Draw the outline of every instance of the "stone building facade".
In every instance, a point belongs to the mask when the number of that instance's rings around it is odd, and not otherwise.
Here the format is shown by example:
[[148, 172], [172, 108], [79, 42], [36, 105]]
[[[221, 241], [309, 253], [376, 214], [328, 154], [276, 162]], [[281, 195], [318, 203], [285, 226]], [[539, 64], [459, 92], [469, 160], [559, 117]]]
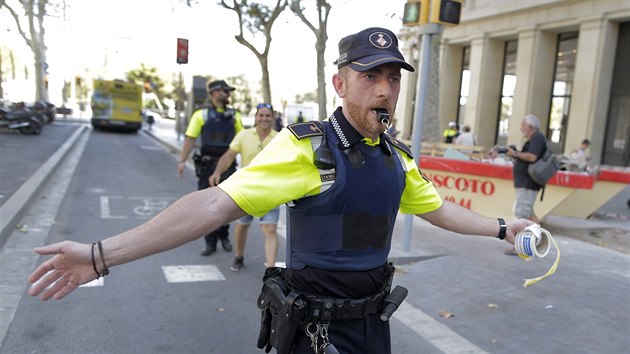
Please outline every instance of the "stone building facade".
[[[456, 26], [444, 28], [441, 34], [435, 36], [434, 45], [439, 46], [439, 59], [431, 70], [439, 73], [438, 84], [429, 90], [438, 90], [438, 96], [430, 103], [437, 106], [434, 116], [427, 114], [424, 125], [433, 128], [432, 135], [447, 127], [449, 121], [471, 126], [479, 144], [489, 148], [495, 145], [515, 145], [520, 148], [524, 141], [519, 129], [522, 118], [528, 114], [535, 114], [541, 121], [543, 134], [547, 136], [555, 153], [570, 151], [586, 138], [592, 142], [590, 155], [594, 164], [628, 166], [630, 159], [630, 0], [546, 0], [524, 1], [494, 0], [464, 0], [462, 7], [461, 23]], [[415, 111], [414, 102], [418, 80], [418, 72], [404, 76], [397, 117], [404, 136], [411, 136]], [[404, 44], [403, 51], [406, 58], [418, 58], [419, 45], [422, 41], [419, 26], [402, 29], [399, 35]], [[423, 63], [415, 62], [419, 68]]]

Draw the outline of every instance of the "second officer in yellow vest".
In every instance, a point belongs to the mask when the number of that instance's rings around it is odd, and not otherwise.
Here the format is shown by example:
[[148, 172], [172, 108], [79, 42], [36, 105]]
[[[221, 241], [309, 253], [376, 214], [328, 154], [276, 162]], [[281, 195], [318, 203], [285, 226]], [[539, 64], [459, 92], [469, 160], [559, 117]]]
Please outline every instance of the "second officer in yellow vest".
[[[221, 155], [228, 150], [230, 143], [236, 134], [243, 129], [240, 113], [234, 109], [228, 107], [230, 100], [230, 93], [236, 89], [227, 84], [223, 79], [208, 83], [209, 105], [194, 112], [192, 116], [185, 134], [186, 138], [181, 153], [177, 173], [182, 179], [186, 161], [195, 144], [196, 139], [201, 135], [201, 146], [198, 153], [193, 156], [195, 164], [195, 171], [198, 178], [198, 191], [209, 187], [208, 177], [212, 174]], [[225, 251], [232, 252], [232, 246], [228, 238], [229, 234], [229, 225], [224, 225], [205, 236], [205, 246], [201, 253], [202, 257], [215, 253], [219, 239]], [[236, 170], [236, 164], [234, 163], [221, 175], [222, 180], [227, 178]]]

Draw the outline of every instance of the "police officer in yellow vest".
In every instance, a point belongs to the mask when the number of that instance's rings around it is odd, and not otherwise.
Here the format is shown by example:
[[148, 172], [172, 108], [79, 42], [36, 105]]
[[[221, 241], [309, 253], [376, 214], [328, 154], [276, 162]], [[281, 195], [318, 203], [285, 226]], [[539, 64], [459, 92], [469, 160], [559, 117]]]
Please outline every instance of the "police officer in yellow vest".
[[[395, 220], [399, 211], [419, 216], [436, 226], [466, 235], [488, 236], [514, 243], [515, 235], [533, 222], [525, 219], [504, 220], [480, 215], [440, 197], [430, 180], [423, 176], [408, 147], [384, 133], [395, 110], [400, 90], [401, 70], [414, 70], [399, 51], [397, 38], [392, 31], [382, 28], [369, 28], [342, 39], [339, 44], [338, 72], [332, 76], [333, 87], [343, 103], [325, 122], [314, 121], [293, 124], [284, 129], [246, 166], [217, 186], [187, 195], [144, 225], [90, 245], [68, 241], [35, 249], [38, 254], [57, 255], [39, 266], [28, 279], [34, 284], [28, 294], [36, 295], [42, 292], [42, 299], [61, 299], [82, 284], [109, 273], [110, 267], [175, 247], [197, 238], [203, 233], [247, 214], [261, 216], [280, 204], [288, 203], [286, 268], [268, 267], [257, 303], [262, 312], [261, 326], [257, 346], [268, 353], [273, 346], [279, 354], [319, 354], [324, 353], [391, 354], [389, 316], [407, 294], [399, 285], [391, 292], [393, 268], [387, 260], [392, 243]], [[183, 215], [190, 215], [185, 224], [177, 224]]]
[[[222, 79], [208, 83], [208, 90], [210, 102], [208, 106], [195, 111], [192, 116], [185, 134], [186, 138], [180, 156], [180, 161], [177, 167], [178, 176], [182, 179], [186, 161], [197, 139], [201, 134], [201, 146], [199, 151], [192, 156], [195, 163], [195, 171], [198, 178], [198, 191], [209, 187], [209, 178], [212, 174], [220, 157], [229, 148], [229, 144], [237, 133], [243, 129], [240, 112], [228, 107], [230, 100], [230, 93], [235, 90]], [[228, 238], [229, 232], [229, 224], [222, 226], [205, 236], [205, 246], [201, 253], [202, 256], [209, 256], [215, 252], [218, 241], [220, 239], [223, 249], [231, 253], [232, 246]], [[235, 161], [221, 176], [222, 180], [227, 179], [236, 169]]]

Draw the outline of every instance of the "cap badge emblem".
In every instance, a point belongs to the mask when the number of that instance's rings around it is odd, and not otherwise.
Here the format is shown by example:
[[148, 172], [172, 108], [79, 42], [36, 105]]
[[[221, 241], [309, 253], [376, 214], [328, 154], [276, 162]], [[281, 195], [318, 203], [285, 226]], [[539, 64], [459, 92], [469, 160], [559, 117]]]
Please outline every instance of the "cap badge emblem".
[[393, 42], [393, 41], [389, 35], [385, 33], [381, 32], [376, 32], [372, 34], [371, 34], [369, 38], [370, 42], [376, 47], [384, 49], [384, 48], [388, 48]]

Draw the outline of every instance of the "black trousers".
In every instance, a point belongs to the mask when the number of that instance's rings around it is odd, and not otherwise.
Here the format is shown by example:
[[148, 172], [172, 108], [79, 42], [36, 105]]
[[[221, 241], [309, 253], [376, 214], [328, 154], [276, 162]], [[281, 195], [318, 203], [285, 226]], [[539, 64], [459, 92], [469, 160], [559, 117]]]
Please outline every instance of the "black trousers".
[[[387, 264], [365, 271], [329, 271], [306, 267], [300, 270], [287, 270], [285, 275], [289, 284], [294, 288], [302, 290], [307, 293], [318, 294], [340, 298], [363, 298], [381, 291], [387, 282], [393, 271], [393, 267]], [[360, 319], [342, 320], [331, 320], [328, 330], [329, 340], [341, 354], [391, 354], [390, 328], [389, 321], [380, 321], [380, 314], [376, 313]], [[311, 338], [305, 333], [304, 329], [299, 329], [294, 344], [292, 354], [314, 354], [311, 345]], [[321, 337], [318, 342], [318, 346], [322, 345]]]
[[[216, 246], [219, 239], [222, 240], [227, 240], [229, 235], [229, 224], [227, 225], [223, 225], [214, 231], [210, 232], [209, 234], [204, 237], [205, 239], [206, 246]], [[213, 160], [204, 173], [199, 176], [198, 183], [198, 190], [209, 188], [209, 183], [208, 179], [215, 169], [218, 158], [215, 160]], [[237, 168], [234, 162], [221, 176], [222, 181], [226, 179], [234, 173]]]
[[[374, 314], [362, 319], [332, 321], [329, 326], [329, 342], [334, 345], [340, 354], [370, 354], [374, 353], [385, 354], [391, 354], [390, 332], [389, 321], [381, 321], [378, 314]], [[292, 352], [294, 354], [314, 354], [313, 349], [311, 347], [311, 338], [303, 331], [299, 331], [296, 336], [296, 340]], [[322, 346], [322, 339], [319, 337], [318, 346]]]

